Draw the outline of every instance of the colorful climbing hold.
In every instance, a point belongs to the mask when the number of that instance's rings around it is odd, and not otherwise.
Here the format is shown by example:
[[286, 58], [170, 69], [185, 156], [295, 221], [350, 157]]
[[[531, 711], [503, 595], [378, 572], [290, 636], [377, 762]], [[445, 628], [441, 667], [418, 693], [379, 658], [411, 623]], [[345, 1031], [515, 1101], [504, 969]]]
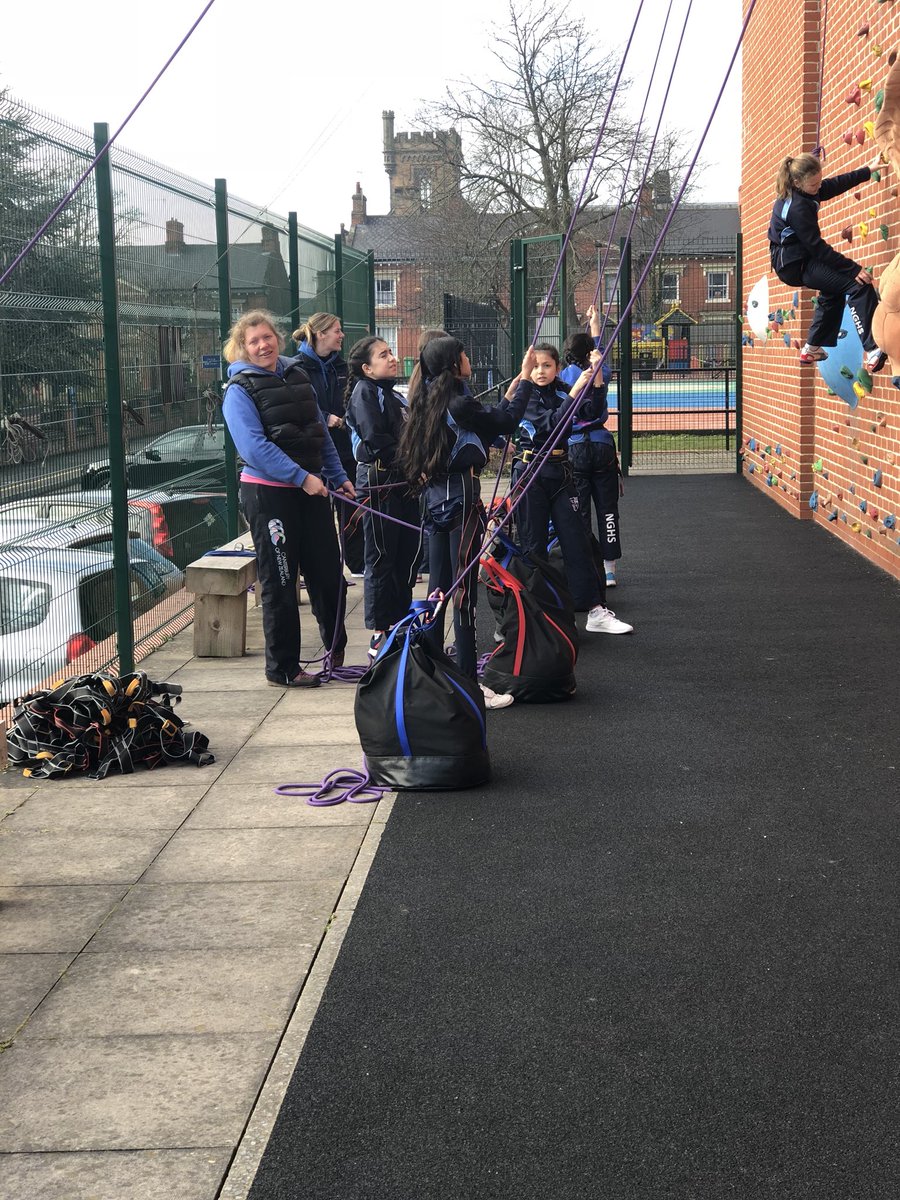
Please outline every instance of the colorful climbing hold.
[[782, 456], [782, 448], [780, 444], [777, 444], [774, 452], [776, 456]]
[[873, 486], [879, 489], [882, 485], [883, 475], [881, 470], [877, 469], [874, 473], [873, 478]]
[[875, 508], [869, 508], [868, 514], [873, 520], [877, 520], [879, 516], [879, 511]]
[[841, 234], [843, 239], [849, 243], [852, 243], [853, 239], [853, 231], [852, 226], [847, 226], [843, 229]]
[[863, 90], [867, 91], [871, 90], [872, 85], [873, 81], [869, 79], [860, 80], [859, 87]]
[[748, 449], [752, 451], [756, 451], [757, 443], [755, 438], [750, 438], [748, 442]]
[[875, 99], [875, 107], [877, 112], [880, 112], [883, 106], [884, 100], [884, 89], [880, 89], [876, 94]]
[[855, 105], [858, 107], [861, 102], [861, 89], [857, 86], [853, 86], [848, 92], [845, 98], [846, 103]]
[[800, 340], [795, 338], [791, 341], [792, 348], [799, 350], [801, 349], [801, 345]]
[[861, 453], [860, 457], [860, 461], [864, 464], [862, 465], [867, 465], [869, 460], [867, 455]]
[[896, 526], [896, 518], [892, 513], [884, 517], [883, 522], [884, 526], [888, 529], [894, 529]]
[[867, 222], [863, 222], [858, 225], [860, 236], [864, 239], [868, 236], [869, 228]]
[[866, 136], [871, 139], [874, 138], [874, 122], [870, 121], [864, 122], [863, 128]]
[[791, 338], [788, 333], [784, 333], [783, 336], [784, 343], [786, 347], [790, 348], [791, 344]]
[[880, 232], [883, 240], [887, 240], [889, 236], [889, 228], [887, 224], [882, 224], [878, 227]]
[[861, 145], [865, 143], [866, 137], [865, 129], [861, 127], [855, 131], [855, 139], [857, 143]]
[[848, 146], [853, 144], [854, 140], [855, 134], [853, 129], [848, 129], [843, 135], [842, 141]]
[[871, 206], [868, 211], [868, 216], [874, 219], [877, 215], [877, 209]]
[[871, 374], [862, 366], [857, 373], [857, 380], [864, 390], [866, 394], [870, 394], [873, 387], [873, 382]]
[[813, 491], [810, 496], [808, 502], [809, 508], [815, 511], [818, 506], [818, 493], [815, 491]]
[[868, 393], [865, 387], [857, 381], [853, 382], [852, 389], [858, 401], [864, 399]]
[[857, 36], [862, 37], [867, 37], [870, 31], [870, 26], [868, 22], [864, 22], [860, 27], [857, 32]]
[[813, 462], [811, 470], [815, 473], [818, 473], [822, 471], [824, 466], [823, 458], [820, 458]]
[[792, 299], [792, 307], [796, 308], [799, 304], [799, 291], [794, 291]]
[[870, 178], [872, 182], [881, 182], [881, 174], [880, 170], [876, 169], [871, 172]]
[[879, 44], [873, 44], [870, 49], [874, 57], [881, 57], [883, 50], [882, 46]]
[[834, 509], [827, 515], [827, 519], [830, 523], [836, 521], [838, 514], [836, 509]]
[[854, 375], [852, 369], [845, 365], [840, 368], [840, 372], [841, 376], [847, 379], [853, 379]]
[[861, 512], [865, 513], [867, 510], [867, 501], [863, 498], [859, 503], [859, 508]]

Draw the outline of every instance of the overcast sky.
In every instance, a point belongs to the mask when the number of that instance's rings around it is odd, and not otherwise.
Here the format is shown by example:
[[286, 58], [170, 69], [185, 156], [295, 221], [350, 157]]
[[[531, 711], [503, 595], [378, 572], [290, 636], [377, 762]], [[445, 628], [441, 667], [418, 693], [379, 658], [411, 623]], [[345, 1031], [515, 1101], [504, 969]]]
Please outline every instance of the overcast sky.
[[[490, 53], [492, 25], [505, 24], [508, 0], [456, 0], [450, 5], [429, 5], [418, 0], [348, 0], [332, 5], [247, 4], [241, 0], [218, 0], [120, 138], [122, 145], [203, 181], [225, 176], [231, 193], [282, 214], [295, 209], [302, 224], [329, 234], [350, 221], [351, 196], [359, 179], [372, 214], [388, 211], [388, 187], [382, 159], [382, 109], [394, 109], [396, 131], [418, 128], [413, 119], [421, 101], [440, 98], [448, 81], [467, 77], [491, 79], [498, 69]], [[205, 0], [79, 0], [75, 3], [55, 1], [41, 9], [21, 2], [5, 6], [0, 47], [0, 80], [18, 99], [88, 130], [99, 120], [116, 129], [204, 7]], [[667, 112], [672, 122], [689, 131], [692, 147], [706, 123], [740, 30], [740, 0], [695, 0]], [[698, 198], [736, 202], [740, 159], [740, 84], [738, 63], [706, 144], [707, 169], [700, 180]], [[646, 0], [625, 72], [634, 80], [628, 109], [638, 115], [669, 0]], [[593, 14], [598, 48], [622, 51], [637, 10], [637, 0], [569, 0], [568, 12]], [[672, 50], [688, 0], [672, 0]], [[671, 65], [671, 50], [658, 71], [664, 83]]]

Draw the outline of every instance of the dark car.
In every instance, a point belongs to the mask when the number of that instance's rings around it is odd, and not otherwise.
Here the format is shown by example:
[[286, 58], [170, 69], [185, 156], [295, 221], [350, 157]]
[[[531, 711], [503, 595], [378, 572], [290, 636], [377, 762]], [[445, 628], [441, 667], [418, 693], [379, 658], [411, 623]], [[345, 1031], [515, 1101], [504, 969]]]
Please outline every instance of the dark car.
[[[127, 507], [129, 529], [182, 570], [208, 550], [218, 547], [229, 539], [227, 523], [226, 498], [218, 494], [175, 493], [154, 491], [146, 493], [129, 493]], [[57, 493], [14, 502], [0, 507], [0, 522], [37, 518], [50, 522], [66, 522], [89, 517], [98, 520], [111, 521], [111, 496], [108, 491], [96, 490], [91, 492]], [[241, 528], [246, 529], [246, 523], [241, 519]]]
[[[157, 438], [142, 449], [128, 454], [126, 458], [127, 483], [130, 488], [165, 488], [170, 491], [175, 487], [193, 491], [208, 490], [224, 490], [226, 485], [225, 464], [225, 433], [221, 426], [210, 431], [206, 424], [173, 429]], [[88, 464], [83, 471], [80, 484], [83, 490], [108, 488], [110, 478], [110, 465], [107, 461]]]

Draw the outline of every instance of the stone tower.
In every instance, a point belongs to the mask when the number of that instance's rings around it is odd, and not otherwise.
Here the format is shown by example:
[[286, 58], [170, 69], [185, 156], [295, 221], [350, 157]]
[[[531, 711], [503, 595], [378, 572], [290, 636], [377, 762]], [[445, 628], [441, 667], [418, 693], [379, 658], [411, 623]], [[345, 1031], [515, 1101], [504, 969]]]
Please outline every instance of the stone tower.
[[415, 133], [403, 132], [394, 134], [394, 111], [383, 111], [384, 149], [385, 168], [390, 180], [390, 215], [410, 216], [426, 211], [444, 211], [460, 201], [461, 138], [456, 130]]

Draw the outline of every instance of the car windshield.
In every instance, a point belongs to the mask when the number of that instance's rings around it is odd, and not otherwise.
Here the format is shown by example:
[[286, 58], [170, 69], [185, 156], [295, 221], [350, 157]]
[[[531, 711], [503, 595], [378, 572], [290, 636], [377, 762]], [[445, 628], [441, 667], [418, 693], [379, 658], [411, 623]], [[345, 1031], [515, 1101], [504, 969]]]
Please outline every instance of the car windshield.
[[197, 429], [176, 429], [160, 437], [147, 448], [164, 457], [171, 457], [192, 454], [197, 442]]

